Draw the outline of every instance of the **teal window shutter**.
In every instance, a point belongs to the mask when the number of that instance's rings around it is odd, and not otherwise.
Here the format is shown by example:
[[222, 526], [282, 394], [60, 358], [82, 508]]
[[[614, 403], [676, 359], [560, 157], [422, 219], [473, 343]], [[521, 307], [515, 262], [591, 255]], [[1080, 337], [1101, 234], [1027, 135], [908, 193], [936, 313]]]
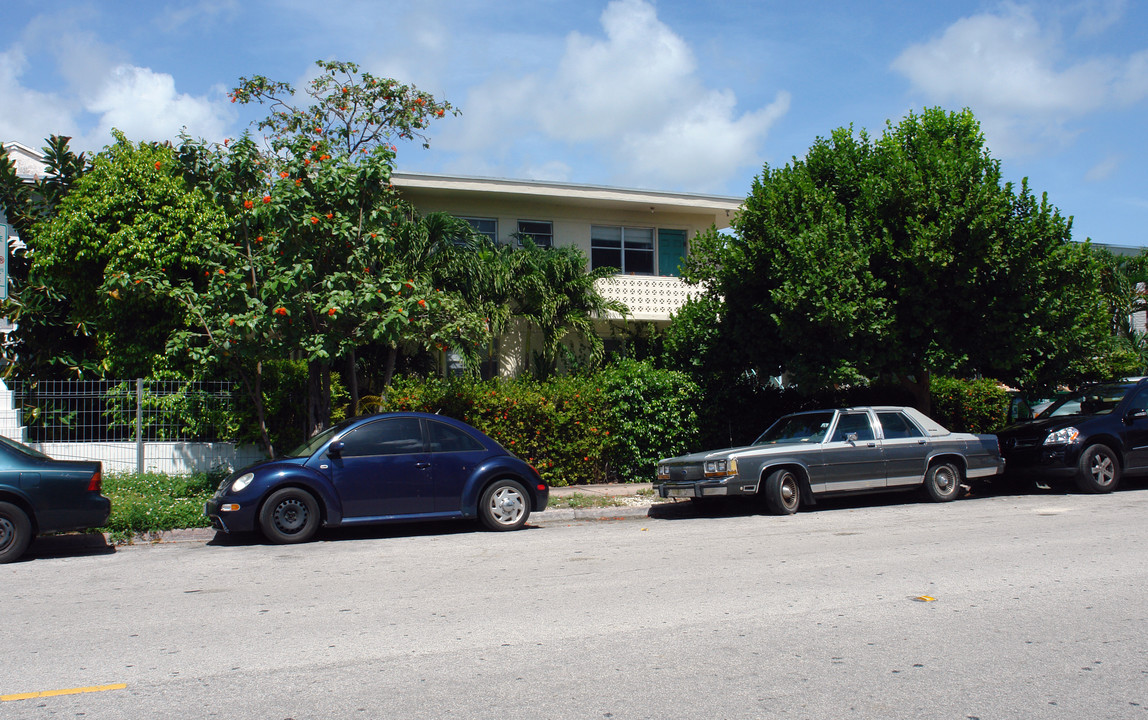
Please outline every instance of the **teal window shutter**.
[[659, 276], [680, 276], [679, 268], [681, 261], [685, 258], [687, 246], [685, 230], [658, 229], [658, 262]]

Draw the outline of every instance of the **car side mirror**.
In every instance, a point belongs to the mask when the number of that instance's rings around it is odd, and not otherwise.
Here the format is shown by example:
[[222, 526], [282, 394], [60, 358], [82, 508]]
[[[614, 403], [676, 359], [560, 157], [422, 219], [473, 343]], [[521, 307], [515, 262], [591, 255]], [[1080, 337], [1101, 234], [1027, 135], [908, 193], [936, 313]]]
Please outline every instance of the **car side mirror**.
[[1125, 416], [1125, 423], [1130, 424], [1136, 420], [1148, 417], [1148, 410], [1144, 409], [1132, 409], [1127, 412]]
[[330, 457], [339, 457], [345, 446], [344, 441], [338, 440], [333, 442], [328, 446], [327, 455]]

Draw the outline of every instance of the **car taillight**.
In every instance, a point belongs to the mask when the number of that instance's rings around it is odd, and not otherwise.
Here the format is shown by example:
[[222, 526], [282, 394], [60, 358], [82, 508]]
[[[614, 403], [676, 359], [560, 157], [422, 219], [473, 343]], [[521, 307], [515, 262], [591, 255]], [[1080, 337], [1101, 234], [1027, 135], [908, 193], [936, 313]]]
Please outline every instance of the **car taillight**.
[[102, 476], [101, 471], [97, 470], [90, 479], [87, 489], [89, 492], [100, 493], [102, 490]]

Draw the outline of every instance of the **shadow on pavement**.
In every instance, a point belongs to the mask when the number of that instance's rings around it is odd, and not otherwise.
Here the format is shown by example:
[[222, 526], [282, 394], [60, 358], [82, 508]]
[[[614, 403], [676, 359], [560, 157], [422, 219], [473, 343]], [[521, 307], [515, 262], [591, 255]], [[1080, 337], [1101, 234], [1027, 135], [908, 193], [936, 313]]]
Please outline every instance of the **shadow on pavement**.
[[[321, 528], [311, 542], [340, 542], [364, 539], [379, 539], [413, 537], [444, 536], [472, 533], [488, 533], [477, 520], [459, 520], [455, 521], [401, 522], [353, 527]], [[259, 533], [229, 533], [218, 532], [206, 545], [232, 547], [250, 545], [275, 546]], [[529, 522], [523, 529], [515, 532], [524, 532], [542, 529]]]
[[[687, 500], [651, 505], [648, 517], [670, 520], [711, 517], [741, 517], [770, 514], [752, 497], [730, 497], [726, 498], [706, 498], [701, 502]], [[992, 497], [1088, 495], [1077, 489], [1071, 481], [1043, 483], [1039, 485], [1034, 482], [1009, 479], [999, 479], [993, 482], [980, 482], [972, 485], [956, 502]], [[802, 505], [798, 513], [829, 512], [870, 507], [883, 507], [932, 502], [915, 490], [892, 491], [831, 497], [818, 497], [815, 505]], [[1124, 477], [1115, 493], [1148, 490], [1148, 477]]]
[[46, 558], [79, 557], [115, 554], [116, 550], [115, 546], [107, 543], [104, 534], [95, 532], [39, 536], [33, 541], [26, 552], [17, 562]]

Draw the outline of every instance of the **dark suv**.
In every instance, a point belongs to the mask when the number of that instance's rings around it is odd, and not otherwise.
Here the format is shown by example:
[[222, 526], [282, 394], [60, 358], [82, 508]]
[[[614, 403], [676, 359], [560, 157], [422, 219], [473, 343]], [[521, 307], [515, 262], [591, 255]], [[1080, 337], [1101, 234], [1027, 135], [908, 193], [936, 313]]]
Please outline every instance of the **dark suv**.
[[1062, 397], [1031, 420], [1015, 424], [997, 432], [1001, 452], [1006, 461], [1005, 475], [1072, 478], [1082, 491], [1094, 493], [1110, 492], [1116, 488], [1122, 475], [1148, 473], [1148, 377], [1087, 386]]

